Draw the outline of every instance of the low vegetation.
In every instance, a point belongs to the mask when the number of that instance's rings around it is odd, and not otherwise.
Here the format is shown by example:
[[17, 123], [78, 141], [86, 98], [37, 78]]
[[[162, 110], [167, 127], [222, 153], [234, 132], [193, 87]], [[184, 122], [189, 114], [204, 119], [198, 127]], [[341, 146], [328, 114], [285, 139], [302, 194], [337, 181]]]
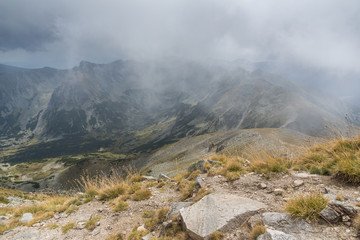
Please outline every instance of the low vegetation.
[[[237, 155], [222, 154], [212, 156], [210, 161], [206, 161], [201, 171], [196, 169], [191, 172], [186, 171], [172, 177], [170, 182], [166, 179], [156, 181], [147, 179], [138, 172], [129, 171], [127, 177], [115, 171], [111, 176], [101, 176], [91, 177], [84, 175], [78, 182], [79, 187], [84, 193], [75, 197], [71, 196], [62, 196], [54, 194], [26, 194], [20, 191], [10, 190], [0, 188], [0, 203], [9, 204], [8, 196], [17, 196], [21, 198], [33, 200], [34, 204], [29, 206], [0, 208], [0, 215], [12, 214], [8, 224], [0, 226], [0, 233], [15, 227], [23, 225], [31, 226], [33, 224], [52, 217], [56, 214], [63, 212], [69, 215], [77, 211], [81, 205], [96, 199], [100, 201], [108, 201], [114, 212], [131, 210], [131, 204], [140, 204], [133, 201], [147, 201], [153, 194], [151, 189], [158, 188], [155, 190], [161, 192], [168, 188], [178, 189], [180, 197], [176, 196], [175, 201], [189, 201], [194, 202], [198, 201], [211, 192], [208, 188], [196, 186], [196, 181], [204, 169], [208, 176], [221, 175], [229, 181], [234, 181], [244, 174], [255, 172], [269, 178], [274, 175], [287, 173], [291, 170], [300, 170], [318, 174], [331, 175], [336, 179], [343, 182], [354, 184], [360, 184], [360, 137], [350, 139], [340, 139], [320, 144], [306, 150], [303, 154], [294, 159], [276, 152], [255, 151], [247, 151]], [[299, 195], [295, 194], [286, 203], [285, 210], [293, 216], [304, 219], [309, 222], [315, 222], [320, 217], [319, 213], [327, 206], [327, 199], [317, 191], [312, 193]], [[126, 236], [121, 233], [109, 237], [108, 239], [140, 239], [149, 232], [160, 230], [161, 225], [166, 219], [168, 208], [163, 208], [158, 210], [147, 209], [142, 213], [143, 223], [147, 231], [137, 231], [137, 226]], [[181, 227], [180, 219], [173, 218], [171, 227], [165, 228], [165, 236], [158, 239], [187, 239]], [[255, 225], [250, 234], [250, 238], [255, 239], [266, 231], [263, 225]], [[85, 228], [92, 231], [100, 220], [101, 216], [94, 216], [86, 222]], [[34, 219], [27, 223], [20, 223], [19, 220], [24, 213], [33, 213]], [[60, 227], [64, 234], [75, 226], [73, 222]], [[223, 233], [217, 232], [212, 235], [210, 239], [223, 239]], [[354, 226], [360, 231], [360, 217], [356, 217], [353, 221]], [[343, 201], [348, 200], [342, 195], [337, 195], [336, 200]], [[47, 229], [56, 229], [59, 225], [47, 225]], [[172, 196], [167, 202], [174, 201]]]
[[87, 222], [86, 221], [85, 228], [91, 231], [95, 229], [97, 223], [100, 221], [101, 217], [102, 216], [95, 216], [91, 217]]
[[121, 200], [119, 200], [114, 207], [114, 211], [124, 211], [128, 209], [128, 205], [130, 204]]
[[212, 193], [212, 191], [207, 189], [208, 188], [203, 187], [199, 189], [196, 195], [193, 200], [195, 202], [199, 201], [201, 199], [205, 196], [211, 193]]
[[125, 239], [124, 234], [120, 233], [119, 233], [112, 235], [105, 239], [108, 240], [124, 240]]
[[339, 180], [351, 184], [360, 184], [360, 136], [350, 139], [338, 139], [327, 142], [328, 143], [319, 144], [311, 148], [296, 162], [297, 168], [309, 171], [310, 173], [326, 175], [332, 175]]
[[257, 240], [258, 236], [259, 236], [265, 233], [266, 229], [266, 227], [261, 224], [258, 224], [254, 226], [250, 233], [250, 239], [253, 240]]
[[62, 232], [65, 234], [70, 230], [74, 228], [75, 224], [76, 223], [70, 222], [72, 223], [69, 223], [65, 225], [61, 228]]
[[133, 194], [131, 199], [135, 201], [140, 201], [148, 199], [151, 197], [151, 191], [147, 189], [140, 189], [136, 191]]
[[[9, 214], [12, 216], [10, 222], [6, 225], [1, 225], [0, 229], [0, 233], [19, 226], [24, 225], [30, 226], [36, 223], [53, 217], [57, 213], [65, 212], [68, 214], [77, 210], [79, 208], [71, 203], [79, 202], [76, 204], [81, 204], [79, 201], [69, 196], [49, 195], [47, 196], [42, 194], [36, 197], [44, 201], [38, 202], [34, 200], [34, 204], [27, 206], [6, 207], [0, 208], [0, 215], [5, 215]], [[18, 221], [24, 213], [31, 213], [34, 217], [31, 221], [27, 223], [22, 223]]]
[[7, 204], [9, 203], [9, 201], [6, 197], [0, 196], [0, 203]]
[[293, 216], [296, 217], [302, 218], [308, 221], [309, 222], [315, 221], [316, 222], [320, 216], [320, 213], [327, 205], [328, 200], [320, 193], [318, 192], [312, 192], [314, 193], [306, 194], [307, 195], [300, 194], [293, 196], [287, 203], [285, 207], [285, 210]]
[[210, 235], [210, 240], [220, 240], [224, 239], [224, 234], [222, 232], [218, 231], [215, 232]]

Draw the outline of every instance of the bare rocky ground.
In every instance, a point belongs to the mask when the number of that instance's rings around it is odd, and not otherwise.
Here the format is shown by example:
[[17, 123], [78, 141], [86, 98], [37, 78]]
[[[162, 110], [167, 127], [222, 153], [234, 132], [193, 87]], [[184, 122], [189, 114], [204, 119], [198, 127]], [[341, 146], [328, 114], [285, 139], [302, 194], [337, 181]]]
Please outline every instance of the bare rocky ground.
[[[129, 208], [125, 211], [115, 212], [109, 202], [105, 202], [94, 199], [90, 202], [79, 206], [78, 210], [68, 215], [66, 213], [56, 214], [53, 218], [37, 223], [30, 227], [22, 226], [5, 232], [0, 238], [12, 240], [29, 239], [104, 239], [119, 232], [127, 235], [133, 231], [134, 227], [142, 225], [145, 220], [142, 216], [143, 211], [151, 209], [157, 210], [165, 207], [169, 207], [180, 199], [180, 192], [176, 191], [176, 182], [169, 182], [166, 186], [160, 189], [155, 187], [148, 188], [152, 191], [152, 197], [147, 200], [137, 202], [129, 200]], [[330, 201], [340, 196], [344, 198], [344, 202], [358, 210], [356, 204], [360, 199], [360, 188], [355, 186], [348, 186], [340, 183], [327, 176], [313, 175], [294, 172], [290, 174], [280, 174], [273, 176], [269, 179], [262, 175], [250, 173], [242, 176], [237, 180], [230, 182], [220, 175], [209, 177], [205, 174], [200, 175], [203, 185], [215, 193], [224, 194], [233, 194], [262, 202], [268, 206], [262, 212], [284, 212], [284, 206], [289, 198], [295, 194], [303, 194], [315, 191], [321, 191]], [[316, 223], [311, 223], [312, 230], [308, 232], [300, 232], [294, 235], [299, 239], [325, 239], [329, 240], [346, 239], [358, 239], [356, 230], [352, 225], [351, 220], [335, 224], [331, 224], [321, 220]], [[224, 234], [225, 239], [248, 239], [252, 218], [246, 223]], [[102, 216], [94, 230], [84, 229], [84, 222], [95, 216]], [[75, 227], [64, 234], [60, 228], [69, 223], [74, 223]], [[160, 232], [160, 226], [152, 234], [158, 236]], [[53, 230], [48, 228], [55, 225], [59, 226]], [[6, 215], [1, 222], [6, 223]]]

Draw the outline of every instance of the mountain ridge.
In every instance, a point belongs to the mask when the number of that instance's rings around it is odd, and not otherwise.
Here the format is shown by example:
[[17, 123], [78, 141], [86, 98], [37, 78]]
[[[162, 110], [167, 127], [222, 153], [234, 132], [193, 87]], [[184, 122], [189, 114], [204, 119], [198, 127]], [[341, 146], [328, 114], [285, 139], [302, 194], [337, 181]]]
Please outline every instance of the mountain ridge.
[[[35, 69], [24, 72], [0, 73], [0, 136], [3, 142], [9, 139], [16, 139], [12, 142], [23, 143], [35, 138], [41, 142], [60, 138], [94, 136], [105, 136], [109, 139], [117, 139], [117, 151], [139, 151], [151, 149], [151, 144], [159, 143], [156, 147], [188, 137], [234, 129], [267, 128], [289, 128], [312, 136], [327, 134], [326, 126], [331, 125], [343, 132], [348, 124], [345, 115], [352, 124], [359, 125], [360, 110], [326, 94], [314, 90], [310, 90], [279, 76], [261, 71], [248, 72], [240, 68], [229, 70], [221, 67], [204, 65], [192, 62], [173, 60], [150, 62], [140, 62], [119, 60], [108, 64], [98, 64], [82, 61], [79, 66], [66, 70], [60, 70], [49, 68]], [[142, 134], [146, 130], [152, 134]], [[150, 130], [155, 126], [156, 130]]]

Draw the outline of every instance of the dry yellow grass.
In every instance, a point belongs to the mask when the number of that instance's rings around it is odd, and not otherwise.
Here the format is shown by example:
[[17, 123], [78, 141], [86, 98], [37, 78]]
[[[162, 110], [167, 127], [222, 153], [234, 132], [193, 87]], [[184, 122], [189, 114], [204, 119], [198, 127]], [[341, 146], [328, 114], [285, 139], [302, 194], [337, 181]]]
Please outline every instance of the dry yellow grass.
[[360, 136], [349, 139], [345, 139], [341, 138], [329, 141], [325, 143], [318, 144], [313, 147], [308, 149], [296, 162], [296, 168], [309, 171], [310, 173], [326, 175], [333, 175], [338, 179], [348, 183], [356, 184], [360, 184]]
[[[53, 196], [48, 196], [46, 200], [42, 202], [34, 204], [35, 205], [16, 207], [6, 207], [0, 209], [0, 214], [6, 215], [7, 214], [12, 214], [12, 218], [10, 219], [10, 223], [6, 225], [2, 225], [0, 228], [0, 233], [7, 230], [11, 229], [17, 226], [24, 225], [30, 226], [36, 223], [44, 220], [53, 217], [56, 212], [62, 212], [68, 209], [70, 205], [69, 202], [74, 200], [69, 196], [65, 196], [51, 195]], [[32, 213], [35, 218], [26, 224], [18, 222], [18, 221], [24, 213]]]
[[208, 188], [202, 187], [204, 188], [200, 188], [197, 193], [193, 200], [195, 201], [193, 202], [196, 202], [200, 200], [205, 196], [211, 193], [212, 193], [212, 191], [207, 189]]
[[69, 223], [65, 225], [61, 228], [62, 232], [65, 234], [70, 230], [74, 228], [75, 224], [76, 223], [70, 222], [72, 223]]
[[318, 192], [314, 192], [306, 195], [301, 194], [295, 195], [288, 201], [285, 207], [285, 210], [293, 216], [296, 217], [303, 218], [309, 222], [314, 221], [318, 221], [316, 220], [320, 217], [319, 213], [327, 206], [328, 199], [324, 198], [322, 194]]
[[266, 229], [266, 227], [261, 224], [260, 226], [260, 224], [255, 226], [254, 227], [250, 233], [250, 239], [252, 240], [256, 240], [258, 237], [259, 236], [265, 233]]

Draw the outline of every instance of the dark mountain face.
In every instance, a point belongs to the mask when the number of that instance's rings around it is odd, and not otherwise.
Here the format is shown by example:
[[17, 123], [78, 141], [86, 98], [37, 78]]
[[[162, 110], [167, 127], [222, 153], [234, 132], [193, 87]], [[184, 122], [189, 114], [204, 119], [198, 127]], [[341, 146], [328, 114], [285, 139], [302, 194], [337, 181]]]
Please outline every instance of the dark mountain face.
[[167, 62], [145, 63], [126, 61], [118, 61], [108, 64], [97, 64], [82, 62], [80, 66], [70, 70], [59, 70], [46, 68], [22, 72], [0, 73], [0, 139], [16, 138], [28, 140], [34, 138], [45, 140], [78, 136], [103, 136], [122, 139], [120, 146], [140, 147], [132, 141], [140, 141], [151, 148], [161, 146], [161, 142], [174, 141], [184, 137], [231, 129], [266, 128], [289, 128], [311, 135], [324, 134], [326, 125], [335, 125], [340, 129], [346, 126], [345, 117], [346, 113], [354, 124], [359, 124], [359, 110], [334, 98], [310, 89], [305, 88], [277, 76], [262, 72], [250, 73], [240, 69], [231, 71], [212, 66], [204, 66], [194, 63], [171, 60]]

